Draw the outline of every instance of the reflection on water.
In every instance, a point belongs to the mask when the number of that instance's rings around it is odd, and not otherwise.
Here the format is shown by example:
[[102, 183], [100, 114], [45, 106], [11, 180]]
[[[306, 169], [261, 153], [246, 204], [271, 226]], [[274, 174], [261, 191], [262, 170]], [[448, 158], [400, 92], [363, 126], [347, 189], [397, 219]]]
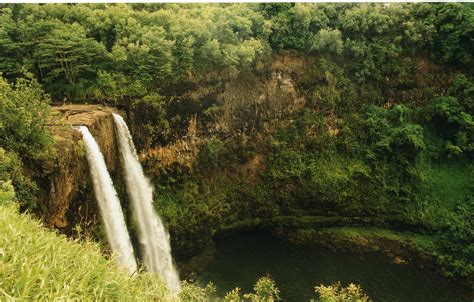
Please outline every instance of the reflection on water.
[[434, 301], [438, 302], [447, 301], [471, 301], [470, 293], [462, 289], [429, 271], [419, 269], [411, 265], [401, 265], [392, 263], [390, 258], [380, 254], [338, 254], [326, 249], [312, 246], [291, 245], [284, 241], [274, 238], [267, 232], [244, 233], [217, 241], [217, 251], [215, 259], [210, 263], [206, 270], [200, 274], [198, 281], [205, 284], [211, 280], [217, 287], [218, 293], [221, 297], [227, 292], [238, 286], [245, 292], [251, 292], [254, 284], [258, 278], [267, 274], [271, 275], [276, 282], [281, 292], [281, 297], [286, 301], [308, 301], [315, 297], [314, 290], [315, 285], [323, 284], [328, 285], [340, 280], [345, 287], [349, 282], [361, 284], [367, 294], [375, 301]]

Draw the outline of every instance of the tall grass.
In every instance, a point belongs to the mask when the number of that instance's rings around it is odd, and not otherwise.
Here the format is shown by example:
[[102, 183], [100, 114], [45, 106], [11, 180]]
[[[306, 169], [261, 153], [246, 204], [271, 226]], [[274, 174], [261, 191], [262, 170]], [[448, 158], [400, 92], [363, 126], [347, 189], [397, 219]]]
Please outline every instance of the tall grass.
[[0, 301], [19, 299], [19, 301], [87, 300], [102, 301], [112, 300], [117, 301], [167, 301], [172, 300], [162, 282], [154, 276], [146, 274], [139, 274], [135, 277], [130, 277], [125, 269], [117, 268], [114, 261], [106, 258], [100, 253], [99, 246], [92, 242], [80, 242], [74, 241], [45, 228], [37, 221], [26, 214], [18, 214], [14, 206], [0, 206]]

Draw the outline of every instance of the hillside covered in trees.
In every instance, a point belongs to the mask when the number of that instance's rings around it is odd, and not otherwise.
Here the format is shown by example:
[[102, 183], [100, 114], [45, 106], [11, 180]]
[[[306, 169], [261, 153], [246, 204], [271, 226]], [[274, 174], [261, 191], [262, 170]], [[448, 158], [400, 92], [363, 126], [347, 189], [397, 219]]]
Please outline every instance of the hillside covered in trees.
[[[313, 240], [329, 226], [332, 236], [349, 240], [371, 235], [374, 227], [388, 232], [391, 239], [403, 243], [430, 260], [441, 273], [472, 287], [474, 268], [474, 12], [472, 4], [449, 3], [386, 4], [298, 3], [254, 4], [0, 4], [0, 205], [15, 200], [21, 210], [40, 215], [36, 200], [41, 187], [30, 175], [43, 162], [58, 157], [57, 140], [47, 126], [55, 118], [52, 107], [64, 104], [101, 104], [118, 108], [126, 112], [142, 163], [155, 188], [154, 206], [168, 225], [174, 257], [181, 262], [199, 253], [216, 235], [230, 231], [262, 226], [278, 229], [294, 240]], [[85, 225], [69, 226], [92, 234], [95, 239], [102, 240], [98, 223], [87, 230]], [[356, 234], [344, 232], [344, 227], [351, 227]], [[0, 279], [4, 267], [0, 259]]]

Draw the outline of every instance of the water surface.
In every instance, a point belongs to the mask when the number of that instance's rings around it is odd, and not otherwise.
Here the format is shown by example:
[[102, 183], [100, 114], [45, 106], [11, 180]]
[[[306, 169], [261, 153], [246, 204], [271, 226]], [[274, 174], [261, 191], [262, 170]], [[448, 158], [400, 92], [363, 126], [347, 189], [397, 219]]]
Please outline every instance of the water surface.
[[301, 245], [293, 245], [273, 237], [268, 233], [262, 232], [240, 234], [218, 241], [216, 257], [200, 275], [198, 281], [205, 284], [211, 280], [217, 287], [217, 294], [222, 297], [225, 293], [238, 286], [245, 292], [251, 292], [256, 280], [260, 277], [268, 274], [272, 276], [281, 292], [281, 297], [286, 301], [308, 301], [315, 297], [314, 290], [315, 285], [324, 284], [328, 285], [338, 281], [345, 285], [352, 282], [362, 285], [366, 293], [375, 301], [413, 301], [417, 302], [472, 301], [472, 293], [451, 283], [429, 271], [420, 269], [411, 264], [403, 265], [392, 263], [390, 258], [381, 254], [366, 254], [362, 255], [334, 253], [327, 249], [313, 246]]

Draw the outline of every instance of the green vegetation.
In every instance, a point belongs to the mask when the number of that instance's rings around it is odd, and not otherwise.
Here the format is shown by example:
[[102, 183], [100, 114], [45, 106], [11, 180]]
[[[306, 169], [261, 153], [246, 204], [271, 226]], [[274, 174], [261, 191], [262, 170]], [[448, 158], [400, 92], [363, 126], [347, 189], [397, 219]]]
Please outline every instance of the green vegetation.
[[42, 90], [40, 85], [34, 80], [29, 80], [22, 78], [18, 79], [14, 86], [9, 84], [1, 77], [0, 84], [1, 123], [0, 126], [1, 131], [0, 144], [6, 147], [10, 151], [18, 153], [25, 160], [34, 160], [45, 156], [51, 146], [51, 138], [46, 128], [46, 123], [49, 112], [49, 98]]
[[240, 290], [241, 289], [237, 288], [230, 292], [224, 297], [224, 301], [228, 302], [239, 301], [245, 301], [254, 302], [265, 301], [272, 302], [280, 300], [279, 291], [272, 279], [268, 277], [263, 277], [258, 280], [254, 288], [254, 293], [244, 294], [242, 299], [240, 294]]
[[33, 165], [39, 161], [47, 157], [54, 152], [53, 145], [53, 140], [47, 129], [46, 125], [49, 114], [49, 98], [45, 94], [36, 80], [20, 78], [16, 81], [15, 85], [11, 85], [2, 78], [0, 78], [0, 184], [11, 181], [16, 191], [19, 202], [23, 210], [33, 210], [36, 206], [35, 202], [36, 185], [28, 178], [22, 174], [22, 163], [29, 163]]
[[123, 299], [136, 301], [165, 299], [168, 295], [164, 286], [156, 277], [141, 274], [131, 279], [127, 273], [116, 267], [114, 260], [108, 260], [101, 254], [98, 244], [91, 242], [76, 242], [47, 230], [39, 223], [26, 214], [18, 214], [14, 205], [0, 206], [0, 278], [1, 282], [0, 296], [6, 299], [47, 300], [52, 300], [60, 298], [66, 300], [76, 299], [95, 300], [112, 300]]
[[[316, 221], [325, 225], [377, 227], [398, 231], [409, 231], [436, 243], [433, 250], [445, 275], [472, 280], [473, 269], [474, 120], [474, 45], [473, 41], [474, 15], [473, 5], [459, 3], [375, 4], [264, 3], [259, 4], [90, 4], [0, 5], [0, 172], [1, 204], [14, 197], [23, 210], [35, 210], [36, 185], [23, 173], [54, 154], [54, 142], [46, 127], [50, 103], [100, 103], [116, 106], [127, 112], [138, 148], [146, 156], [144, 163], [155, 186], [155, 206], [169, 226], [174, 254], [181, 259], [197, 253], [217, 232], [248, 222], [272, 221], [273, 226], [300, 227]], [[163, 146], [175, 160], [167, 163], [156, 150]], [[336, 286], [329, 291], [340, 293]]]
[[474, 252], [473, 232], [474, 226], [474, 196], [470, 195], [466, 202], [458, 206], [455, 211], [451, 215], [448, 224], [448, 230], [442, 233], [441, 252], [438, 256], [441, 263], [447, 266], [443, 269], [448, 276], [471, 276], [474, 269], [474, 265], [472, 262], [472, 256]]
[[[359, 84], [370, 82], [383, 82], [388, 74], [400, 79], [394, 83], [383, 83], [390, 86], [398, 83], [413, 84], [408, 66], [399, 66], [405, 58], [428, 52], [436, 62], [468, 67], [472, 62], [472, 44], [469, 37], [472, 30], [472, 9], [462, 4], [395, 4], [388, 6], [373, 4], [287, 4], [152, 5], [100, 4], [67, 6], [58, 4], [5, 6], [1, 7], [0, 52], [4, 58], [0, 68], [9, 79], [18, 78], [23, 68], [33, 72], [51, 95], [60, 101], [65, 97], [75, 101], [94, 98], [115, 101], [144, 96], [153, 91], [172, 95], [180, 92], [179, 83], [191, 84], [201, 80], [220, 81], [243, 72], [263, 70], [273, 52], [297, 51], [305, 55], [316, 55], [324, 63], [344, 72], [326, 75], [338, 80], [331, 83], [341, 89], [344, 85], [338, 75], [348, 80], [352, 78]], [[357, 90], [357, 86], [349, 85], [344, 89]], [[377, 90], [382, 92], [384, 87], [375, 84]]]
[[345, 227], [330, 227], [319, 230], [309, 229], [302, 229], [295, 231], [296, 237], [292, 238], [293, 239], [305, 241], [312, 241], [312, 237], [316, 235], [320, 237], [326, 236], [330, 237], [335, 236], [340, 238], [344, 238], [350, 241], [359, 242], [361, 246], [364, 246], [369, 249], [379, 249], [384, 247], [368, 246], [367, 243], [371, 238], [385, 239], [399, 242], [420, 250], [420, 252], [427, 252], [432, 251], [435, 247], [434, 237], [429, 235], [420, 234], [406, 231], [404, 232], [397, 232], [382, 228]]
[[366, 302], [370, 301], [368, 296], [364, 294], [364, 293], [361, 287], [353, 284], [349, 284], [346, 288], [341, 287], [340, 283], [336, 283], [336, 284], [328, 286], [321, 285], [315, 287], [315, 291], [319, 294], [320, 298], [318, 301], [323, 302], [351, 301], [358, 302]]

